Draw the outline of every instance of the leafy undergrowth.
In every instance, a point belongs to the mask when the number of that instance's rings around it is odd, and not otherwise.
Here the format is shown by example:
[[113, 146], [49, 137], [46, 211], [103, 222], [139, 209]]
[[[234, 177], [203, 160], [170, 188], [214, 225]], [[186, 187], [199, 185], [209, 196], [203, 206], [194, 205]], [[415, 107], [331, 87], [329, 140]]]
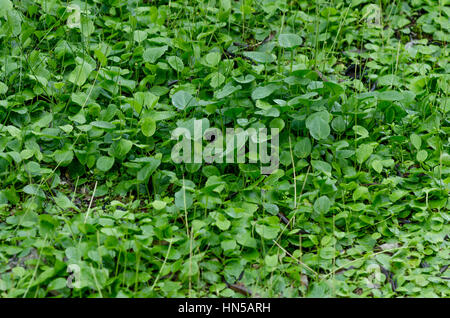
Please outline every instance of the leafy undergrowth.
[[[366, 1], [201, 0], [191, 1], [92, 0], [67, 3], [57, 0], [0, 0], [0, 296], [10, 297], [449, 297], [450, 120], [448, 51], [450, 6], [447, 0], [378, 1], [376, 6]], [[270, 175], [262, 175], [258, 163], [175, 164], [171, 158], [171, 132], [178, 127], [192, 129], [196, 118], [208, 127], [230, 128], [269, 127], [280, 129], [279, 168]]]

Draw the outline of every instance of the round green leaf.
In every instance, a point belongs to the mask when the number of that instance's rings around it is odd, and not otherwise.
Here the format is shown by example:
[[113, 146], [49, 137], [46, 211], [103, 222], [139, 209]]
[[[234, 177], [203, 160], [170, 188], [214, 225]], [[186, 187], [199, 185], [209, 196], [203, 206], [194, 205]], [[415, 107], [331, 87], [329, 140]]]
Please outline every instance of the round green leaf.
[[257, 52], [252, 51], [248, 52], [243, 52], [243, 55], [259, 63], [271, 63], [275, 61], [275, 57], [272, 54], [264, 52]]
[[141, 130], [144, 135], [144, 136], [149, 137], [153, 135], [155, 133], [156, 129], [156, 124], [155, 120], [151, 117], [144, 117], [141, 121]]
[[6, 94], [6, 93], [8, 90], [8, 86], [2, 82], [0, 82], [0, 94]]
[[175, 56], [172, 56], [168, 57], [168, 62], [169, 64], [175, 71], [180, 72], [182, 71], [184, 67], [184, 63], [183, 62], [179, 57]]
[[100, 157], [99, 157], [96, 163], [96, 167], [101, 171], [105, 172], [111, 169], [114, 163], [114, 158], [112, 157], [106, 156], [102, 156]]
[[309, 156], [311, 152], [312, 147], [311, 142], [309, 138], [303, 138], [295, 144], [294, 149], [294, 155], [300, 158], [305, 158]]
[[381, 173], [381, 172], [383, 168], [383, 164], [378, 160], [374, 160], [374, 162], [373, 160], [371, 164], [372, 166], [372, 167], [376, 172]]
[[188, 107], [197, 105], [196, 104], [196, 100], [194, 96], [187, 92], [182, 90], [183, 91], [179, 91], [172, 95], [172, 103], [177, 109], [182, 110], [183, 110]]
[[221, 57], [221, 54], [218, 52], [212, 52], [203, 57], [202, 61], [205, 66], [212, 67], [216, 66], [220, 61]]
[[329, 136], [330, 132], [330, 128], [328, 122], [323, 119], [323, 118], [319, 116], [314, 116], [311, 120], [307, 120], [306, 125], [311, 135], [314, 139], [319, 140], [325, 139]]
[[220, 86], [224, 83], [225, 79], [225, 76], [218, 72], [213, 72], [211, 76], [210, 84], [212, 88], [216, 88]]
[[426, 150], [421, 150], [417, 153], [416, 157], [419, 162], [422, 162], [426, 160], [428, 156], [428, 154]]
[[131, 141], [124, 139], [120, 139], [119, 141], [115, 141], [111, 146], [109, 152], [109, 154], [120, 160], [124, 159], [126, 155], [131, 149], [133, 144]]
[[279, 231], [280, 230], [279, 227], [270, 226], [262, 224], [256, 224], [255, 229], [258, 234], [265, 239], [270, 240], [274, 239], [276, 238]]
[[270, 123], [270, 127], [272, 128], [276, 128], [281, 132], [285, 126], [285, 122], [280, 118], [274, 118]]
[[320, 214], [322, 214], [322, 215], [326, 213], [330, 210], [331, 204], [329, 198], [326, 196], [321, 196], [315, 201], [314, 206], [314, 210]]
[[303, 41], [302, 42], [302, 38], [299, 35], [295, 34], [280, 34], [279, 39], [278, 37], [278, 42], [281, 47], [288, 48], [292, 48], [301, 45]]
[[146, 62], [152, 63], [152, 64], [156, 62], [160, 57], [164, 55], [168, 48], [168, 46], [163, 46], [161, 47], [154, 47], [146, 49], [143, 54], [143, 60]]

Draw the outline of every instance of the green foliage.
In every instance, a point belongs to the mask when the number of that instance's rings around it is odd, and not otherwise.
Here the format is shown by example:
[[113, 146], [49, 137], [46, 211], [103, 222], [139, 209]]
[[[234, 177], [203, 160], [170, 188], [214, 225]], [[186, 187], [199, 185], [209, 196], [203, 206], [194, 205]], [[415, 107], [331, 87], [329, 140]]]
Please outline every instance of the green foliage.
[[[86, 1], [81, 4], [80, 21], [64, 1], [0, 1], [0, 296], [10, 297], [244, 297], [228, 284], [242, 283], [255, 297], [449, 297], [450, 116], [448, 48], [450, 11], [447, 3], [420, 0], [372, 4], [365, 1], [125, 1]], [[202, 119], [203, 128], [279, 128], [280, 167], [271, 175], [260, 175], [260, 163], [175, 164], [171, 158], [171, 132], [180, 126], [188, 129], [193, 137], [194, 119]]]

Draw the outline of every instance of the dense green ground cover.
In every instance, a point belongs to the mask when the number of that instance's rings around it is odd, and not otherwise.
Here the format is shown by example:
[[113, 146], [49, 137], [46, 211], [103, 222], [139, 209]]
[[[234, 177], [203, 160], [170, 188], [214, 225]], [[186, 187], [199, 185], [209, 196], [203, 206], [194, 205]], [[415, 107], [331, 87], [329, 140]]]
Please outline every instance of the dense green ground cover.
[[[448, 49], [450, 8], [448, 0], [376, 1], [376, 6], [364, 0], [329, 1], [243, 0], [150, 1], [140, 0], [94, 0], [66, 2], [58, 0], [0, 0], [0, 296], [5, 297], [242, 297], [246, 296], [285, 297], [449, 297], [450, 118]], [[280, 168], [269, 176], [260, 174], [260, 164], [175, 164], [171, 158], [171, 132], [178, 127], [192, 128], [194, 117], [211, 127], [275, 127], [280, 129]]]

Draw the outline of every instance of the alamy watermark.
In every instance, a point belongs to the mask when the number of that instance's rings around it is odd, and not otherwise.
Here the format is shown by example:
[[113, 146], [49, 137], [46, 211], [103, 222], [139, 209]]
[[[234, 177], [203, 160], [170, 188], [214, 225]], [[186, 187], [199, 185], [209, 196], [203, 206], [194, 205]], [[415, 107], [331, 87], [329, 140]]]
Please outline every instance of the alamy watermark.
[[81, 269], [79, 265], [75, 264], [69, 264], [67, 268], [67, 273], [71, 273], [67, 279], [66, 282], [66, 286], [69, 288], [81, 288]]
[[70, 14], [67, 20], [67, 26], [70, 28], [80, 28], [81, 26], [81, 8], [76, 4], [72, 4], [67, 6], [67, 11], [71, 13]]
[[270, 128], [270, 136], [267, 128], [249, 128], [245, 129], [239, 128], [226, 128], [224, 133], [218, 128], [209, 128], [204, 129], [202, 120], [194, 119], [191, 129], [184, 127], [179, 127], [172, 131], [171, 139], [178, 141], [172, 149], [171, 156], [174, 163], [259, 163], [261, 174], [269, 175], [278, 169], [279, 161], [279, 128]]
[[381, 19], [382, 15], [382, 11], [380, 7], [378, 5], [374, 4], [368, 4], [362, 9], [363, 18], [365, 18], [367, 26], [369, 27], [380, 28], [382, 27], [382, 23]]

